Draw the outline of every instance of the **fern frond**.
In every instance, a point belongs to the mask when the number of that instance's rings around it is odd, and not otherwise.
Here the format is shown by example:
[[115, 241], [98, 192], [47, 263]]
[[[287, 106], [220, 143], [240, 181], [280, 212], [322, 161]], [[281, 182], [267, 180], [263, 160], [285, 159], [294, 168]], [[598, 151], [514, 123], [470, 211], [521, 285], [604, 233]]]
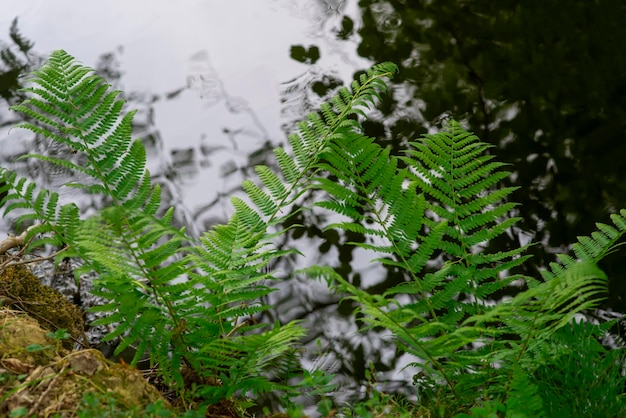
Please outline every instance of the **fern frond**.
[[5, 183], [5, 187], [8, 193], [4, 196], [0, 205], [5, 207], [4, 215], [15, 212], [19, 214], [13, 221], [18, 227], [24, 224], [31, 224], [26, 233], [25, 242], [29, 242], [29, 251], [44, 245], [62, 246], [69, 240], [73, 240], [80, 225], [79, 209], [75, 204], [69, 203], [62, 206], [59, 203], [59, 197], [58, 193], [38, 189], [36, 185], [24, 178], [18, 178], [16, 173], [0, 168], [0, 178]]
[[229, 397], [241, 390], [252, 388], [258, 393], [276, 390], [287, 391], [286, 382], [282, 384], [272, 382], [272, 370], [291, 369], [295, 367], [291, 355], [293, 344], [304, 335], [304, 330], [294, 322], [286, 325], [281, 326], [277, 324], [270, 330], [262, 333], [229, 340], [215, 340], [207, 343], [202, 349], [198, 360], [204, 364], [206, 375], [218, 377], [222, 380], [222, 386], [206, 387], [201, 389], [202, 395], [210, 401], [215, 401], [225, 397]]
[[626, 232], [626, 209], [622, 209], [619, 214], [612, 214], [611, 219], [615, 226], [597, 223], [598, 231], [594, 231], [590, 237], [578, 237], [578, 243], [573, 244], [572, 248], [576, 259], [566, 254], [561, 254], [557, 255], [561, 265], [554, 263], [550, 264], [551, 269], [542, 271], [541, 273], [543, 278], [548, 281], [563, 273], [580, 262], [585, 261], [596, 263], [616, 248], [617, 242], [623, 237]]
[[[80, 166], [67, 160], [34, 154], [25, 155], [21, 158], [34, 158], [63, 167], [91, 179], [96, 182], [71, 183], [69, 187], [80, 187], [92, 192], [102, 193], [131, 208], [140, 208], [152, 199], [151, 193], [146, 193], [150, 179], [145, 168], [145, 150], [140, 143], [131, 139], [133, 111], [121, 116], [124, 101], [117, 99], [119, 92], [110, 91], [106, 82], [89, 68], [76, 63], [73, 58], [63, 51], [54, 51], [45, 65], [33, 73], [29, 81], [33, 86], [24, 90], [32, 95], [22, 103], [11, 108], [29, 116], [34, 122], [24, 122], [16, 126], [44, 136], [69, 148], [70, 152], [79, 152], [87, 157], [88, 165]], [[142, 190], [137, 196], [131, 193], [137, 189]]]
[[[155, 217], [160, 208], [160, 188], [152, 186], [146, 164], [145, 150], [141, 142], [131, 138], [134, 111], [122, 115], [123, 101], [118, 99], [119, 92], [110, 90], [108, 84], [91, 69], [79, 64], [64, 51], [54, 51], [45, 65], [31, 75], [26, 91], [30, 95], [23, 103], [11, 108], [27, 115], [30, 120], [17, 126], [44, 136], [67, 149], [67, 158], [30, 154], [21, 158], [35, 158], [71, 171], [79, 180], [66, 185], [102, 195], [111, 201], [110, 207], [87, 219], [80, 219], [78, 210], [74, 204], [60, 206], [58, 194], [41, 191], [13, 175], [7, 175], [12, 192], [7, 198], [6, 211], [27, 210], [18, 217], [18, 221], [44, 220], [43, 228], [34, 229], [33, 233], [50, 232], [52, 237], [38, 242], [69, 246], [65, 255], [80, 257], [86, 261], [77, 274], [91, 270], [98, 273], [93, 292], [115, 303], [107, 303], [96, 309], [110, 314], [99, 322], [116, 326], [107, 339], [121, 338], [121, 348], [142, 341], [161, 341], [150, 349], [155, 361], [164, 360], [174, 346], [174, 357], [179, 358], [183, 344], [181, 333], [173, 334], [173, 330], [181, 328], [181, 317], [174, 305], [175, 300], [183, 307], [192, 304], [190, 288], [193, 284], [171, 284], [185, 275], [189, 268], [184, 257], [176, 259], [184, 241], [188, 240], [183, 231], [171, 227], [172, 213], [167, 211], [162, 218]], [[169, 362], [163, 362], [163, 372], [181, 384], [180, 371], [166, 367]], [[77, 153], [84, 157], [84, 163], [76, 164], [71, 156]]]
[[[522, 338], [522, 344], [515, 345], [513, 351], [515, 357], [508, 360], [514, 364], [522, 359], [527, 350], [534, 351], [535, 347], [549, 341], [558, 330], [572, 321], [576, 315], [587, 309], [597, 306], [601, 296], [606, 293], [608, 277], [593, 262], [586, 260], [577, 263], [560, 273], [549, 281], [543, 283], [516, 296], [512, 300], [499, 304], [487, 313], [470, 318], [466, 323], [474, 323], [497, 322], [505, 324], [509, 330]], [[523, 364], [528, 370], [529, 364]]]
[[[618, 240], [626, 233], [626, 210], [611, 216], [617, 228], [602, 224], [598, 224], [599, 231], [594, 232], [591, 237], [579, 237], [579, 243], [573, 245], [574, 252], [579, 258], [575, 259], [567, 255], [557, 256], [563, 264], [551, 263], [551, 271], [541, 271], [545, 282], [537, 285], [515, 298], [511, 303], [539, 307], [541, 309], [528, 309], [536, 315], [532, 321], [532, 327], [524, 326], [524, 320], [514, 322], [515, 326], [526, 335], [532, 334], [535, 338], [545, 338], [544, 333], [552, 333], [571, 321], [575, 314], [594, 307], [607, 290], [607, 275], [596, 265], [615, 245]], [[498, 308], [506, 311], [513, 308], [507, 304], [503, 304]], [[525, 308], [515, 307], [516, 312], [523, 313]], [[505, 316], [509, 315], [504, 313], [500, 314], [496, 310], [494, 314]], [[515, 314], [509, 318], [516, 318]]]
[[[329, 172], [333, 180], [319, 177], [316, 184], [329, 195], [329, 199], [316, 204], [352, 219], [327, 226], [361, 234], [372, 241], [353, 244], [392, 257], [375, 259], [405, 272], [408, 280], [380, 295], [372, 295], [355, 287], [343, 278], [327, 273], [339, 290], [346, 292], [357, 302], [369, 328], [382, 327], [391, 331], [399, 348], [424, 360], [420, 367], [427, 369], [447, 384], [448, 390], [454, 393], [453, 376], [479, 360], [466, 353], [465, 347], [474, 341], [494, 334], [477, 321], [459, 326], [465, 319], [493, 310], [485, 301], [520, 276], [505, 273], [523, 263], [529, 257], [521, 255], [525, 248], [494, 254], [485, 253], [481, 247], [510, 229], [519, 219], [506, 217], [516, 205], [502, 201], [515, 189], [491, 189], [509, 173], [498, 171], [504, 164], [491, 162], [493, 157], [481, 155], [490, 147], [452, 122], [445, 132], [424, 137], [401, 160], [409, 169], [399, 169], [399, 160], [372, 140], [354, 133], [335, 139], [324, 151], [324, 158], [317, 166], [321, 172]], [[446, 262], [437, 272], [425, 274], [421, 272], [436, 254], [442, 251]], [[402, 305], [397, 302], [399, 295], [410, 296], [410, 302]], [[475, 381], [483, 382], [490, 377], [485, 374]]]

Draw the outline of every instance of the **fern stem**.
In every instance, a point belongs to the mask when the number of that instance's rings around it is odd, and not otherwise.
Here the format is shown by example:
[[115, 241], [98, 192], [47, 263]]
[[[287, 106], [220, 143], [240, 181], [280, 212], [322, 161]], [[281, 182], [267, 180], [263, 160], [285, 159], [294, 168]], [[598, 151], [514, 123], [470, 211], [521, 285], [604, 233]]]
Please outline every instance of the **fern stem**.
[[[352, 96], [350, 103], [346, 105], [345, 109], [339, 113], [334, 123], [326, 127], [327, 132], [322, 137], [316, 149], [312, 154], [312, 157], [301, 171], [277, 206], [277, 210], [269, 217], [267, 224], [271, 223], [285, 205], [285, 203], [300, 181], [319, 159], [319, 154], [328, 144], [332, 135], [336, 133], [341, 127], [341, 123], [345, 121], [349, 113], [353, 108], [354, 104], [368, 87], [378, 79], [393, 77], [393, 72], [387, 71], [370, 77], [365, 83], [361, 84]], [[317, 170], [314, 170], [308, 177], [312, 177]]]

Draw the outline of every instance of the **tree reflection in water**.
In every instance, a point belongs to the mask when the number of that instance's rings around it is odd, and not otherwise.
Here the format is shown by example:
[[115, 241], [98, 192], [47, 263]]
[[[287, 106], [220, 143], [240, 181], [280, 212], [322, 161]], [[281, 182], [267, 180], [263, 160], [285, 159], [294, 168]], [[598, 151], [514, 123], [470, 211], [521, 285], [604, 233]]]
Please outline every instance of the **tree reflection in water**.
[[[309, 66], [306, 72], [282, 84], [281, 99], [284, 132], [290, 132], [295, 122], [344, 84], [341, 70], [320, 66], [326, 54], [342, 54], [346, 48], [356, 48], [360, 56], [374, 62], [391, 61], [398, 64], [401, 72], [373, 118], [364, 124], [366, 133], [397, 153], [411, 140], [439, 125], [447, 115], [464, 120], [481, 139], [495, 145], [499, 159], [512, 163], [511, 185], [523, 186], [511, 199], [521, 204], [516, 211], [524, 220], [508, 237], [490, 243], [490, 251], [505, 251], [531, 239], [542, 244], [531, 248], [534, 257], [523, 273], [538, 277], [537, 271], [551, 261], [553, 252], [592, 230], [594, 221], [606, 221], [609, 212], [626, 207], [626, 75], [626, 54], [619, 53], [626, 35], [626, 3], [620, 1], [567, 3], [551, 0], [536, 2], [469, 0], [460, 2], [392, 0], [388, 1], [359, 0], [360, 16], [352, 11], [350, 2], [319, 0], [311, 30], [314, 45], [294, 45], [285, 54]], [[256, 164], [272, 164], [271, 149], [285, 140], [272, 138], [247, 101], [228, 95], [206, 51], [191, 57], [188, 85], [162, 94], [128, 93], [129, 107], [140, 109], [135, 120], [135, 134], [145, 142], [154, 179], [164, 186], [166, 198], [177, 206], [181, 225], [190, 219], [198, 231], [205, 230], [228, 213], [227, 197], [238, 192], [240, 181], [252, 175], [251, 167]], [[297, 213], [291, 221], [302, 226], [292, 229], [284, 243], [308, 252], [307, 260], [286, 259], [278, 268], [287, 279], [268, 302], [278, 307], [269, 321], [302, 318], [310, 329], [307, 360], [339, 375], [345, 390], [357, 388], [364, 380], [370, 361], [378, 372], [396, 371], [385, 376], [390, 381], [399, 380], [399, 384], [384, 389], [412, 391], [407, 382], [412, 372], [396, 373], [404, 359], [398, 358], [384, 331], [356, 332], [361, 323], [352, 316], [354, 307], [350, 301], [340, 303], [323, 285], [289, 275], [301, 263], [327, 263], [355, 283], [376, 294], [406, 279], [394, 269], [372, 269], [366, 264], [370, 256], [344, 244], [365, 239], [361, 236], [321, 231], [325, 214], [315, 213], [305, 219]], [[155, 103], [173, 102], [190, 91], [203, 97], [203, 106], [224, 106], [228, 112], [244, 116], [245, 124], [224, 127], [227, 143], [214, 144], [202, 137], [197, 146], [165, 153], [161, 134], [155, 122]], [[18, 74], [39, 65], [42, 59], [13, 26], [11, 41], [3, 43], [0, 91], [4, 108], [20, 100]], [[602, 266], [611, 279], [611, 290], [605, 309], [626, 312], [626, 271], [619, 259], [608, 257]], [[181, 183], [219, 177], [222, 187], [196, 208], [184, 210]], [[97, 68], [114, 86], [123, 76], [117, 57], [121, 50], [103, 55]], [[40, 151], [46, 144], [37, 139], [19, 149], [1, 148], [2, 165], [31, 146]], [[257, 148], [242, 153], [238, 147], [244, 138], [253, 138]], [[0, 127], [13, 125], [15, 115], [1, 111]], [[345, 60], [357, 74], [362, 68], [346, 55]], [[303, 13], [302, 2], [294, 2], [291, 13]], [[314, 195], [307, 195], [300, 204], [315, 201]], [[103, 202], [88, 202], [93, 207]]]

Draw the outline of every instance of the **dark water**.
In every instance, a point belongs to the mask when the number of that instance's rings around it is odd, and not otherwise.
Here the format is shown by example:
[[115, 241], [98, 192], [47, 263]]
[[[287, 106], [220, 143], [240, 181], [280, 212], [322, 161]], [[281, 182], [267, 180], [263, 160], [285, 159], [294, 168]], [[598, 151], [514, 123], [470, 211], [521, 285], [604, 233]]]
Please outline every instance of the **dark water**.
[[[505, 250], [531, 239], [542, 244], [530, 249], [535, 256], [522, 273], [534, 275], [580, 235], [589, 235], [597, 221], [608, 222], [608, 213], [626, 207], [626, 55], [622, 52], [626, 31], [626, 3], [620, 1], [567, 3], [549, 0], [532, 4], [515, 1], [359, 1], [357, 14], [347, 12], [342, 2], [319, 1], [315, 37], [284, 50], [284, 58], [306, 64], [308, 69], [290, 80], [281, 80], [279, 102], [282, 118], [277, 125], [268, 126], [259, 109], [226, 88], [210, 59], [210, 51], [191, 56], [186, 84], [159, 93], [127, 92], [130, 107], [137, 108], [136, 135], [145, 139], [154, 179], [163, 184], [167, 199], [179, 209], [179, 223], [192, 224], [198, 233], [225, 219], [230, 210], [226, 197], [238, 193], [240, 181], [252, 175], [253, 164], [270, 164], [271, 149], [281, 143], [297, 119], [316, 106], [344, 82], [341, 69], [320, 66], [318, 60], [337, 49], [350, 52], [372, 62], [393, 61], [401, 67], [390, 96], [384, 99], [378, 112], [365, 125], [366, 133], [397, 153], [410, 141], [434, 128], [448, 115], [463, 121], [482, 139], [496, 146], [493, 150], [500, 160], [512, 163], [509, 184], [522, 187], [511, 198], [520, 204], [517, 214], [525, 219], [511, 236], [490, 244], [492, 250]], [[350, 303], [339, 304], [323, 285], [295, 277], [284, 283], [270, 301], [278, 307], [268, 320], [303, 319], [310, 332], [307, 343], [310, 364], [340, 375], [345, 391], [357, 389], [364, 380], [368, 362], [373, 362], [390, 389], [411, 393], [410, 371], [398, 371], [408, 359], [398, 357], [384, 332], [358, 333]], [[319, 218], [298, 219], [305, 226], [290, 233], [291, 245], [309, 250], [305, 263], [330, 263], [351, 280], [374, 292], [380, 292], [403, 278], [367, 264], [368, 256], [340, 243], [360, 238], [321, 232]], [[222, 108], [221, 141], [213, 143], [207, 134], [179, 148], [175, 133], [163, 134], [158, 115], [189, 101], [190, 93], [200, 97], [196, 105]], [[611, 291], [604, 307], [609, 311], [626, 312], [626, 274], [621, 253], [608, 257], [602, 266], [611, 278]], [[125, 82], [119, 50], [101, 56], [97, 69], [115, 85]], [[15, 79], [5, 61], [4, 78], [0, 79], [0, 91], [6, 102], [16, 101], [10, 88]], [[43, 149], [47, 144], [31, 143], [1, 150], [6, 161], [30, 148]], [[286, 276], [299, 262], [286, 261], [281, 267]], [[21, 167], [35, 176], [43, 175], [40, 167]], [[351, 73], [363, 70], [364, 66], [349, 66], [354, 60], [344, 60]], [[33, 52], [23, 68], [34, 65], [40, 58]], [[2, 111], [0, 121], [3, 126], [12, 123], [12, 118]], [[46, 179], [53, 184], [63, 179], [63, 172]], [[189, 196], [201, 195], [203, 199], [189, 203]]]

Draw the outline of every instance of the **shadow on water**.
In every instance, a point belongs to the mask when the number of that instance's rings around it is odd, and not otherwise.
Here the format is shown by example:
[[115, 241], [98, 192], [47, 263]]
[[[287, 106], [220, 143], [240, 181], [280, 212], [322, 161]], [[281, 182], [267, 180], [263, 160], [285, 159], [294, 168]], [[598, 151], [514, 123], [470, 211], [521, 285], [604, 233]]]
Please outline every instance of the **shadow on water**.
[[[555, 0], [526, 4], [516, 1], [475, 0], [456, 2], [360, 0], [360, 18], [342, 13], [342, 2], [321, 2], [317, 44], [294, 45], [284, 54], [309, 65], [308, 71], [281, 85], [282, 129], [288, 134], [303, 115], [314, 108], [343, 84], [338, 72], [315, 65], [335, 41], [354, 44], [360, 56], [376, 62], [392, 61], [400, 65], [400, 73], [374, 117], [365, 123], [366, 133], [397, 153], [410, 141], [434, 128], [448, 115], [465, 121], [478, 136], [496, 146], [493, 152], [503, 161], [512, 163], [510, 185], [522, 187], [512, 197], [523, 220], [510, 236], [490, 243], [490, 250], [505, 251], [531, 239], [542, 244], [531, 248], [534, 257], [522, 273], [534, 275], [553, 258], [553, 253], [593, 230], [595, 222], [605, 222], [610, 212], [626, 207], [626, 76], [626, 54], [618, 53], [626, 36], [626, 4], [622, 2], [575, 2], [565, 7]], [[190, 58], [188, 84], [165, 93], [127, 93], [128, 106], [139, 110], [135, 122], [135, 134], [145, 142], [154, 179], [165, 187], [166, 199], [181, 209], [185, 186], [218, 177], [222, 188], [194, 208], [179, 211], [180, 224], [191, 222], [199, 232], [227, 219], [227, 198], [239, 192], [240, 181], [252, 175], [251, 166], [271, 163], [271, 149], [283, 142], [272, 137], [245, 100], [229, 95], [210, 61], [209, 53], [202, 51]], [[345, 389], [357, 395], [371, 361], [378, 372], [396, 371], [383, 376], [391, 383], [386, 389], [411, 393], [410, 372], [396, 372], [406, 359], [400, 358], [382, 330], [359, 334], [360, 321], [353, 319], [354, 306], [349, 301], [340, 303], [323, 285], [296, 277], [282, 284], [269, 302], [278, 307], [266, 320], [302, 319], [309, 329], [307, 361], [338, 375]], [[291, 221], [302, 226], [292, 229], [284, 243], [313, 250], [305, 262], [330, 264], [351, 281], [376, 294], [406, 279], [398, 271], [367, 268], [368, 257], [343, 243], [365, 239], [361, 236], [323, 232], [324, 214], [314, 214], [305, 218], [297, 214]], [[155, 105], [175, 103], [189, 93], [200, 97], [202, 106], [219, 106], [245, 122], [223, 127], [225, 141], [214, 143], [202, 136], [195, 145], [178, 149], [164, 143], [176, 139], [162, 139], [155, 117]], [[12, 41], [3, 45], [0, 93], [4, 106], [20, 101], [17, 75], [38, 65], [42, 59], [23, 38], [11, 36]], [[626, 272], [620, 259], [608, 257], [603, 267], [611, 279], [611, 290], [605, 309], [626, 312]], [[124, 79], [116, 51], [102, 55], [97, 71], [115, 85]], [[35, 141], [12, 150], [2, 146], [2, 163], [27, 150], [42, 150], [46, 145]], [[279, 268], [287, 278], [300, 261], [286, 259]], [[0, 114], [0, 127], [11, 126], [14, 122], [4, 109]], [[25, 166], [20, 169], [39, 175], [44, 171]], [[256, 144], [254, 149], [241, 149], [243, 142]]]

